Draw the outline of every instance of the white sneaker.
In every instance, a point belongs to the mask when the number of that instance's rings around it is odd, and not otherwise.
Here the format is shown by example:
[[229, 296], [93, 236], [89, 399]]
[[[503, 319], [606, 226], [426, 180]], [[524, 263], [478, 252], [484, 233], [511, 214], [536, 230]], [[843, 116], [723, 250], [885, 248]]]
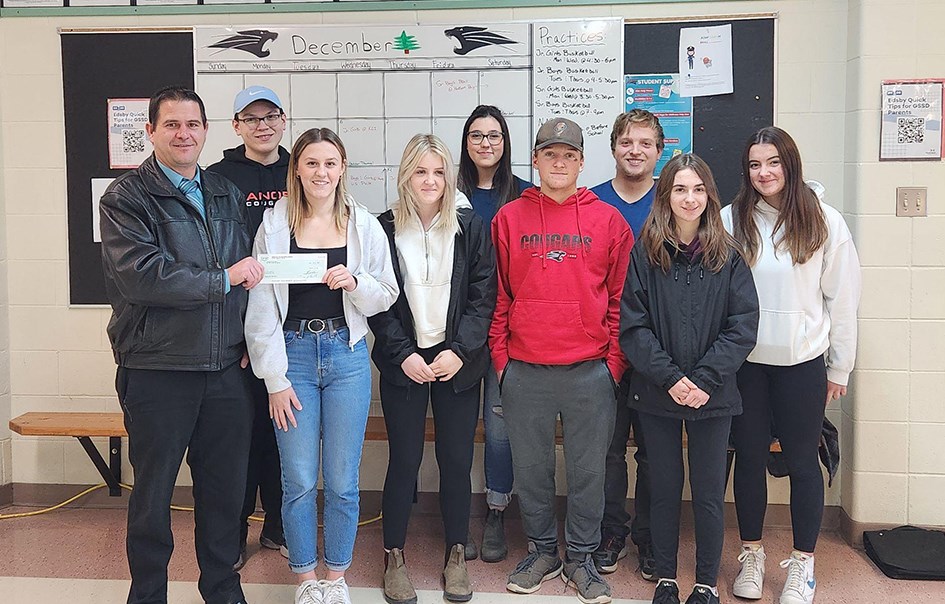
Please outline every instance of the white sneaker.
[[765, 561], [766, 557], [763, 546], [756, 549], [744, 546], [738, 558], [741, 565], [741, 569], [734, 582], [733, 593], [736, 597], [747, 599], [761, 599], [765, 572]]
[[813, 604], [816, 585], [814, 574], [814, 555], [799, 554], [795, 552], [791, 557], [781, 562], [780, 566], [787, 569], [787, 578], [779, 600], [780, 604]]
[[321, 588], [322, 598], [323, 604], [351, 604], [349, 589], [343, 576], [333, 581], [320, 581], [319, 584]]
[[294, 604], [324, 604], [325, 600], [324, 601], [322, 591], [319, 580], [310, 580], [304, 582], [298, 586], [295, 595]]

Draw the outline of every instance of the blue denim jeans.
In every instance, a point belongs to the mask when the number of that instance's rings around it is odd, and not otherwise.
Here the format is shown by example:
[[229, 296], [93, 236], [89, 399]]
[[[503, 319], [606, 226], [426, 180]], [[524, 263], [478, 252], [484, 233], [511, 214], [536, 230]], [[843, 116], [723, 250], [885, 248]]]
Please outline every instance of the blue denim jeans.
[[348, 345], [349, 332], [346, 327], [333, 332], [314, 333], [285, 331], [285, 339], [288, 362], [287, 376], [303, 408], [293, 411], [298, 425], [285, 431], [275, 429], [282, 463], [283, 522], [291, 570], [298, 574], [313, 571], [318, 563], [316, 498], [320, 464], [322, 472], [325, 508], [323, 512], [325, 565], [332, 570], [341, 571], [350, 567], [359, 516], [359, 468], [371, 394], [371, 375], [367, 345], [363, 338], [351, 350]]
[[511, 450], [499, 393], [498, 380], [494, 367], [490, 364], [484, 379], [484, 389], [482, 413], [485, 435], [484, 466], [486, 485], [486, 502], [491, 509], [504, 510], [510, 502], [513, 483], [513, 474]]

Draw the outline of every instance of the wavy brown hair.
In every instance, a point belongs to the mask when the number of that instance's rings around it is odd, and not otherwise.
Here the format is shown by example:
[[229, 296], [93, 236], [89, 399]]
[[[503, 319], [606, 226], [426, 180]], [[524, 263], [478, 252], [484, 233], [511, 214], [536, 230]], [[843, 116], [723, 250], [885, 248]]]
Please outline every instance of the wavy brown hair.
[[773, 126], [761, 129], [750, 137], [745, 145], [742, 157], [742, 181], [740, 189], [732, 203], [733, 213], [734, 236], [750, 266], [754, 265], [759, 256], [762, 245], [759, 231], [755, 222], [754, 209], [761, 196], [751, 183], [749, 163], [750, 150], [754, 145], [770, 144], [776, 147], [784, 176], [784, 187], [780, 195], [780, 205], [774, 229], [775, 234], [783, 227], [782, 233], [773, 242], [776, 250], [785, 250], [790, 253], [793, 264], [803, 264], [826, 243], [828, 235], [827, 223], [817, 195], [804, 183], [800, 154], [796, 143], [786, 131]]
[[642, 230], [641, 243], [645, 248], [650, 263], [667, 273], [672, 265], [672, 259], [666, 244], [681, 252], [681, 244], [670, 200], [676, 174], [684, 170], [690, 169], [701, 179], [706, 191], [707, 204], [701, 216], [697, 234], [701, 249], [703, 266], [713, 272], [719, 272], [728, 260], [732, 249], [737, 250], [737, 244], [725, 229], [721, 217], [721, 204], [713, 175], [705, 161], [693, 154], [682, 154], [674, 157], [664, 167], [659, 178], [652, 208]]
[[300, 135], [293, 146], [289, 159], [287, 185], [288, 219], [291, 233], [295, 235], [299, 232], [305, 219], [312, 213], [311, 201], [306, 199], [304, 190], [298, 175], [298, 166], [302, 154], [309, 145], [321, 142], [328, 142], [338, 150], [343, 167], [335, 192], [333, 211], [334, 222], [338, 231], [343, 233], [346, 228], [346, 222], [353, 200], [348, 196], [346, 183], [347, 169], [347, 157], [345, 147], [339, 136], [329, 128], [312, 128]]

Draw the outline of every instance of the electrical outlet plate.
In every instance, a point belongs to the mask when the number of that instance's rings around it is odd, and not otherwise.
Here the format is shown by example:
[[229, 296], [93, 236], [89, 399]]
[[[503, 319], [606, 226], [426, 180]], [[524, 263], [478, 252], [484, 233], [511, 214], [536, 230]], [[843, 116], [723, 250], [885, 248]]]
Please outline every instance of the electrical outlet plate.
[[927, 215], [927, 187], [897, 187], [896, 212], [896, 216], [914, 217]]

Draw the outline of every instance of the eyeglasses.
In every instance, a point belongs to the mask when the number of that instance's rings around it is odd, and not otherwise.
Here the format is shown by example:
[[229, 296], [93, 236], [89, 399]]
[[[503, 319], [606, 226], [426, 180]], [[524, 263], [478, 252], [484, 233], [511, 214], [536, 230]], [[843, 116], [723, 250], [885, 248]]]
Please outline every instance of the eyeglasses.
[[235, 121], [241, 122], [251, 129], [257, 129], [264, 120], [267, 126], [274, 126], [281, 121], [283, 117], [281, 113], [271, 113], [261, 118], [254, 116], [243, 118], [235, 118]]
[[481, 144], [485, 138], [488, 142], [488, 144], [493, 146], [503, 143], [503, 132], [494, 131], [483, 133], [479, 131], [470, 131], [467, 136], [470, 143], [477, 145]]

